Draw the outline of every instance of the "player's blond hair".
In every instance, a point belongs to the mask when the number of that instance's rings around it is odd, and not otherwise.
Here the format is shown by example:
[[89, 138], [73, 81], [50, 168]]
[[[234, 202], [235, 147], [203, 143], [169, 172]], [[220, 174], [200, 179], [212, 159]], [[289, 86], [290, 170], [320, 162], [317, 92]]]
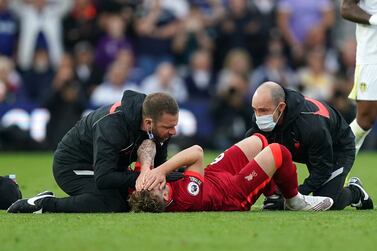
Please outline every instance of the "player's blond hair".
[[159, 213], [164, 211], [166, 206], [165, 202], [162, 198], [151, 192], [146, 190], [141, 190], [143, 191], [134, 191], [131, 195], [128, 201], [132, 211], [137, 213], [142, 212], [146, 212]]

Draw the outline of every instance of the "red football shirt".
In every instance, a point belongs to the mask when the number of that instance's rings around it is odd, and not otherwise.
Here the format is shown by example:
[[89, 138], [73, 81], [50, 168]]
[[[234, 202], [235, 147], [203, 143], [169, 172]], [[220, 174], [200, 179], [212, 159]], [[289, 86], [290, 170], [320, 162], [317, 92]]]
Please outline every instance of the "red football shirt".
[[168, 184], [171, 198], [165, 211], [243, 211], [250, 210], [250, 206], [254, 203], [261, 193], [261, 189], [269, 182], [269, 178], [259, 167], [257, 168], [249, 161], [240, 148], [233, 146], [217, 157], [204, 171], [204, 178], [198, 173], [191, 171], [186, 171], [183, 179]]

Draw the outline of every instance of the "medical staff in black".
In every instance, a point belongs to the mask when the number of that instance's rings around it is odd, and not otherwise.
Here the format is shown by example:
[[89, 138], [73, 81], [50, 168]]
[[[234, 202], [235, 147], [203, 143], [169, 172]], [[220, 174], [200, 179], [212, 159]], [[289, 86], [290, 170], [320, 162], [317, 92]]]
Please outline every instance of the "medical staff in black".
[[[127, 200], [128, 190], [137, 186], [142, 187], [142, 177], [150, 171], [150, 167], [157, 166], [166, 161], [167, 155], [167, 147], [170, 137], [176, 134], [176, 126], [178, 122], [178, 105], [172, 97], [163, 93], [156, 93], [147, 95], [132, 91], [125, 91], [121, 101], [112, 105], [99, 108], [80, 120], [63, 138], [59, 144], [54, 154], [53, 173], [58, 186], [70, 197], [62, 198], [55, 198], [51, 192], [43, 192], [32, 198], [16, 201], [7, 211], [11, 213], [54, 212], [78, 213], [97, 212], [123, 212], [129, 210]], [[141, 164], [140, 177], [137, 172], [129, 170], [130, 164], [138, 160]], [[162, 179], [157, 182], [164, 182]]]
[[[359, 178], [355, 177], [350, 179], [348, 186], [344, 187], [345, 180], [354, 163], [355, 155], [355, 149], [354, 136], [347, 122], [342, 118], [341, 114], [328, 104], [306, 97], [295, 91], [286, 89], [273, 82], [265, 82], [255, 92], [252, 99], [252, 108], [254, 112], [252, 120], [252, 127], [245, 135], [251, 135], [255, 133], [260, 133], [266, 136], [269, 143], [276, 142], [285, 146], [291, 151], [294, 162], [305, 163], [310, 174], [299, 187], [299, 192], [305, 195], [312, 193], [314, 195], [331, 197], [334, 201], [332, 209], [340, 210], [351, 204], [359, 209], [373, 209], [373, 202], [363, 187]], [[281, 209], [281, 200], [275, 195], [276, 189], [272, 183], [265, 192], [267, 196], [264, 205], [264, 209]]]

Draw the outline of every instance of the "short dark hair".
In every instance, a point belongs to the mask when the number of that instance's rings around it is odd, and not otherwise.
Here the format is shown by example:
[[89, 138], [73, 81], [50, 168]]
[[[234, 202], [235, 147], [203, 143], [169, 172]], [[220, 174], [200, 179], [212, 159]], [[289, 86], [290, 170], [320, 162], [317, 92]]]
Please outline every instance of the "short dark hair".
[[275, 105], [276, 105], [281, 102], [284, 102], [285, 100], [285, 94], [284, 90], [281, 86], [277, 84], [277, 85], [272, 86], [271, 90], [270, 91], [272, 100]]
[[128, 201], [132, 211], [137, 213], [144, 212], [159, 213], [164, 211], [166, 206], [166, 204], [164, 200], [160, 197], [154, 194], [150, 191], [144, 190], [140, 190], [142, 191], [134, 191], [131, 195]]
[[158, 120], [164, 113], [168, 113], [169, 114], [174, 115], [178, 114], [179, 108], [177, 103], [175, 99], [171, 96], [169, 94], [158, 92], [159, 93], [154, 93], [147, 96], [144, 101], [143, 104], [142, 113], [143, 117], [150, 117], [155, 120]]

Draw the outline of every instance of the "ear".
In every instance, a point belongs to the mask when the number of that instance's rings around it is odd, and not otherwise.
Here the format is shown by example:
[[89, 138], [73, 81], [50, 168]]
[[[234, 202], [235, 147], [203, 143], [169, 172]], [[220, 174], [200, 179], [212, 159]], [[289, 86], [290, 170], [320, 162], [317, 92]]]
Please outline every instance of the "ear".
[[152, 127], [152, 118], [148, 117], [144, 117], [146, 118], [143, 118], [143, 128], [146, 130], [150, 130]]
[[168, 201], [170, 197], [169, 194], [169, 189], [165, 188], [163, 191], [163, 199], [166, 201]]
[[283, 113], [286, 107], [286, 103], [285, 102], [281, 102], [280, 105], [279, 111], [282, 113], [282, 111]]

